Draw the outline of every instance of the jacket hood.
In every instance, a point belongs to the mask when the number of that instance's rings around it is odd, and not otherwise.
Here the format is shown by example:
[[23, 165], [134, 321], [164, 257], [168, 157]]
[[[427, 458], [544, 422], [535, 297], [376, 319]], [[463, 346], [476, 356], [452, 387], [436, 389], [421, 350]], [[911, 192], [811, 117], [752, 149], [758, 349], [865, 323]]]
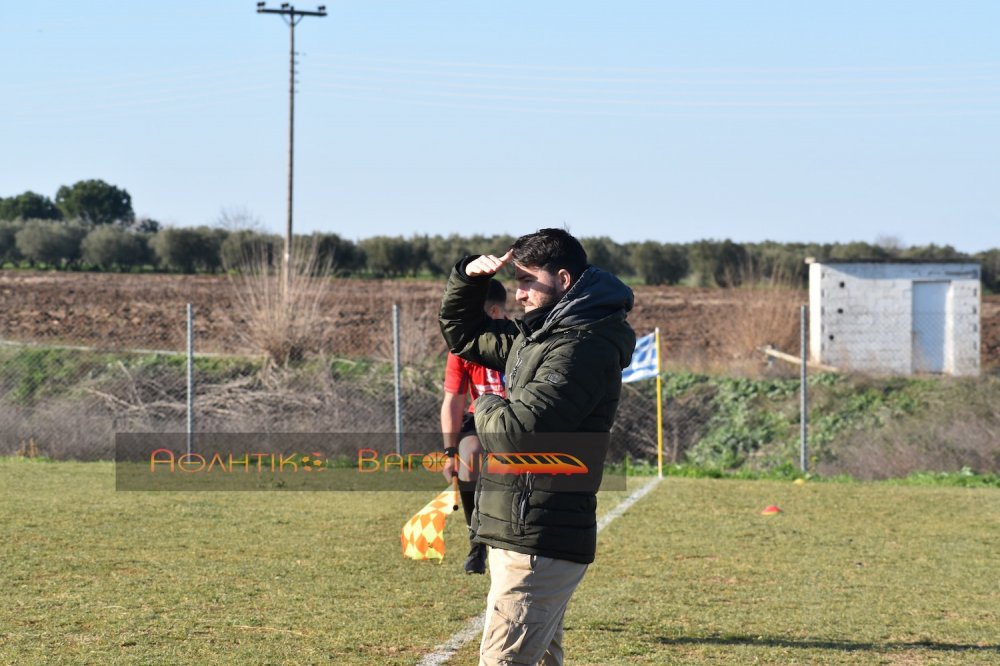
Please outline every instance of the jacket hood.
[[634, 295], [631, 289], [612, 274], [593, 266], [589, 266], [556, 304], [537, 331], [529, 337], [537, 340], [558, 329], [585, 327], [599, 329], [601, 334], [615, 342], [621, 353], [622, 367], [628, 367], [635, 344], [635, 334], [624, 318], [634, 305]]

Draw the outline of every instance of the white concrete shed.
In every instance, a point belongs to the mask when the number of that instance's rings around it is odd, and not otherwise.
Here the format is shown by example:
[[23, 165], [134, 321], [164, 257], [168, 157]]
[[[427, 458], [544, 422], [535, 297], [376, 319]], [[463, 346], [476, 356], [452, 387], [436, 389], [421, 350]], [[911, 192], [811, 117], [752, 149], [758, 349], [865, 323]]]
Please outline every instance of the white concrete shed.
[[934, 373], [961, 376], [978, 375], [980, 367], [980, 311], [981, 289], [979, 264], [939, 262], [828, 261], [811, 263], [809, 271], [810, 321], [810, 357], [815, 361], [847, 370], [888, 374]]

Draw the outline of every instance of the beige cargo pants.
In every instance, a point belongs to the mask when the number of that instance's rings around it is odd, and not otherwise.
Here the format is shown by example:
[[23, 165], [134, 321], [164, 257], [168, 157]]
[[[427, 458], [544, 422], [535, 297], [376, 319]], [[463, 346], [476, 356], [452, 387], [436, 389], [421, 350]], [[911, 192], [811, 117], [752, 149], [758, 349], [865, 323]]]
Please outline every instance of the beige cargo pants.
[[497, 548], [489, 548], [489, 561], [491, 587], [488, 595], [484, 631], [480, 649], [480, 666], [498, 666], [521, 665], [561, 666], [563, 662], [562, 636], [563, 632], [563, 618], [570, 598], [586, 572], [588, 565], [540, 556], [522, 554]]

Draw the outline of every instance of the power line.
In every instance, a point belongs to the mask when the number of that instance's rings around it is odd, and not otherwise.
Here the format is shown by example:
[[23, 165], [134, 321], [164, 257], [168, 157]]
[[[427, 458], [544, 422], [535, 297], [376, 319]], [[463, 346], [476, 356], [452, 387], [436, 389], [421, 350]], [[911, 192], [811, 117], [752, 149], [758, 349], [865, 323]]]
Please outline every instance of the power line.
[[287, 290], [290, 280], [290, 271], [292, 247], [293, 221], [293, 183], [294, 161], [294, 121], [295, 67], [295, 26], [306, 16], [326, 17], [326, 6], [318, 6], [316, 11], [305, 11], [296, 9], [288, 3], [282, 3], [279, 9], [271, 9], [266, 7], [266, 2], [257, 2], [257, 13], [281, 15], [290, 29], [289, 103], [289, 138], [288, 161], [287, 208], [287, 219], [284, 249], [284, 260], [282, 266], [282, 290]]

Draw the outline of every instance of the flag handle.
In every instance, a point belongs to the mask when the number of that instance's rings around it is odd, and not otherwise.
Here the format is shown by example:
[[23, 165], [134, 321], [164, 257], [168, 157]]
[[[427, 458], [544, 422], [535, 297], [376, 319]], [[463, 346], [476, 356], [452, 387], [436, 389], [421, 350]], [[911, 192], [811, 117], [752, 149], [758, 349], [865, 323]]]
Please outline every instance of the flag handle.
[[657, 441], [658, 463], [658, 478], [663, 478], [663, 421], [661, 367], [660, 338], [660, 332], [657, 326], [654, 331], [655, 333], [656, 357], [656, 387], [657, 409]]
[[452, 487], [454, 494], [454, 498], [453, 511], [457, 511], [459, 508], [459, 486], [457, 458], [457, 452], [453, 458], [454, 463], [455, 461], [454, 472], [452, 478]]

